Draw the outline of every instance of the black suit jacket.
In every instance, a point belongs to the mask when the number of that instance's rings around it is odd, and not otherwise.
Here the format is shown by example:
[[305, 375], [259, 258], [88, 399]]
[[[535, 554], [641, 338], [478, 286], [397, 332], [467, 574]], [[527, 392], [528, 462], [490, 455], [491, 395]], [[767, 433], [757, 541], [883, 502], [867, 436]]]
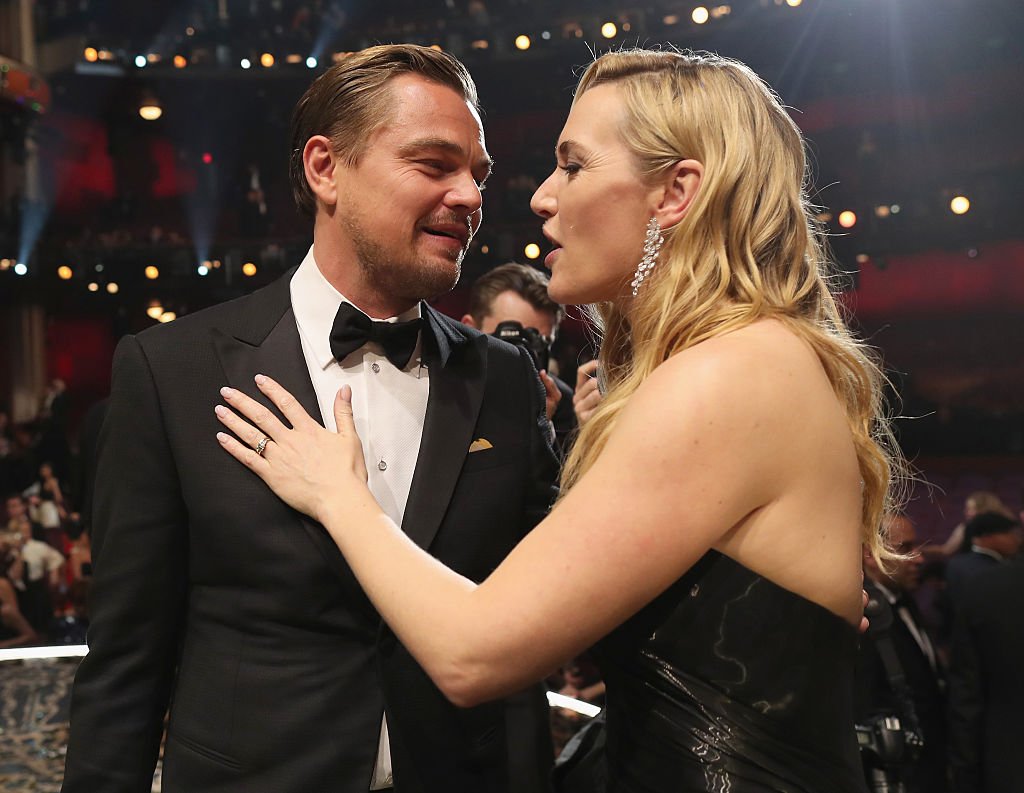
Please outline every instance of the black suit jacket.
[[1024, 713], [1024, 582], [1024, 557], [1004, 564], [995, 564], [966, 583], [956, 618], [950, 664], [950, 756], [956, 793], [1019, 793], [1024, 790], [1024, 765], [1021, 761], [1021, 720]]
[[[94, 574], [90, 651], [76, 676], [64, 793], [142, 793], [148, 789], [169, 704], [163, 788], [168, 793], [367, 793], [383, 711], [387, 713], [397, 792], [506, 791], [504, 710], [501, 702], [468, 709], [452, 707], [380, 619], [324, 528], [285, 506], [258, 478], [227, 455], [215, 440], [219, 388], [227, 383], [254, 396], [253, 375], [267, 373], [288, 388], [315, 418], [320, 414], [291, 311], [288, 276], [248, 296], [121, 340], [115, 356], [112, 395], [101, 437], [94, 507]], [[526, 352], [465, 328], [425, 306], [424, 348], [429, 367], [430, 389], [423, 434], [403, 527], [410, 537], [454, 570], [480, 582], [550, 507], [556, 470], [541, 386]], [[493, 448], [467, 454], [476, 438], [486, 438]]]

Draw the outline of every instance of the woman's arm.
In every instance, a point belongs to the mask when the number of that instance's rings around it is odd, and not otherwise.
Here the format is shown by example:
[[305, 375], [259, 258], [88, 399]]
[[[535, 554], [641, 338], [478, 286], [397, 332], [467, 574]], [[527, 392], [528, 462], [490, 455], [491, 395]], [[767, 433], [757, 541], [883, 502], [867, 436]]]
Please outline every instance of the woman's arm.
[[[479, 586], [448, 569], [412, 543], [380, 510], [366, 486], [360, 447], [353, 428], [348, 388], [342, 389], [335, 403], [339, 432], [331, 434], [307, 416], [294, 399], [267, 377], [259, 380], [260, 389], [276, 403], [294, 429], [287, 429], [266, 409], [236, 390], [223, 390], [227, 403], [254, 422], [258, 430], [221, 405], [217, 411], [223, 423], [248, 446], [223, 432], [218, 436], [225, 449], [263, 478], [285, 502], [319, 520], [330, 533], [379, 612], [446, 695], [458, 704], [469, 705], [520, 688], [594, 643], [662, 592], [743, 518], [774, 500], [793, 470], [780, 459], [778, 439], [800, 422], [792, 407], [793, 372], [760, 364], [752, 377], [750, 357], [682, 353], [662, 365], [631, 398], [598, 460], [544, 521], [517, 546], [504, 562]], [[273, 439], [262, 458], [252, 451], [264, 434]], [[567, 551], [587, 547], [585, 556]]]
[[16, 594], [12, 585], [6, 579], [0, 578], [0, 621], [17, 635], [0, 642], [0, 649], [22, 646], [29, 644], [37, 640], [38, 636], [34, 630], [18, 609]]

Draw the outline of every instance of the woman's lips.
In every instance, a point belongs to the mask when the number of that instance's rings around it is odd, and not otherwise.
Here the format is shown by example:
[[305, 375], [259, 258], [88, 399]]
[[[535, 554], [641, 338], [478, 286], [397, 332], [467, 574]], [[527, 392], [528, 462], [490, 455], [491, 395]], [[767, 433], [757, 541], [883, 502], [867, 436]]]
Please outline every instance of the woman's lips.
[[546, 256], [544, 260], [544, 264], [549, 270], [552, 269], [553, 264], [555, 260], [562, 251], [562, 247], [554, 247]]

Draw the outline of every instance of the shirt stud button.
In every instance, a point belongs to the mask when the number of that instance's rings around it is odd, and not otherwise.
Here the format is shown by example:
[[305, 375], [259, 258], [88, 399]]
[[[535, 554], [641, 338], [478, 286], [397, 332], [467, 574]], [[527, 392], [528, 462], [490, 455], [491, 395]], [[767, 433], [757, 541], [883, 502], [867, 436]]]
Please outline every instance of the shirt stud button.
[[377, 468], [378, 466], [378, 470], [383, 471], [381, 472], [386, 471], [388, 466], [385, 460], [381, 459], [378, 463]]
[[371, 368], [374, 373], [379, 373], [381, 368], [379, 364], [380, 363], [374, 362], [371, 364]]

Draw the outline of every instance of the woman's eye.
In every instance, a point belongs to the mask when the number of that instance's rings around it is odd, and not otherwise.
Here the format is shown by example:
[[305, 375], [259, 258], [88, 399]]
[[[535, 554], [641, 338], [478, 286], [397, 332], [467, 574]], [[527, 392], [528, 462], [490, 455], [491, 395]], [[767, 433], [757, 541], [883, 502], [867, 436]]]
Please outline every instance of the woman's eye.
[[557, 166], [562, 170], [568, 175], [572, 176], [578, 172], [582, 168], [579, 164], [572, 162], [568, 162], [563, 166]]

